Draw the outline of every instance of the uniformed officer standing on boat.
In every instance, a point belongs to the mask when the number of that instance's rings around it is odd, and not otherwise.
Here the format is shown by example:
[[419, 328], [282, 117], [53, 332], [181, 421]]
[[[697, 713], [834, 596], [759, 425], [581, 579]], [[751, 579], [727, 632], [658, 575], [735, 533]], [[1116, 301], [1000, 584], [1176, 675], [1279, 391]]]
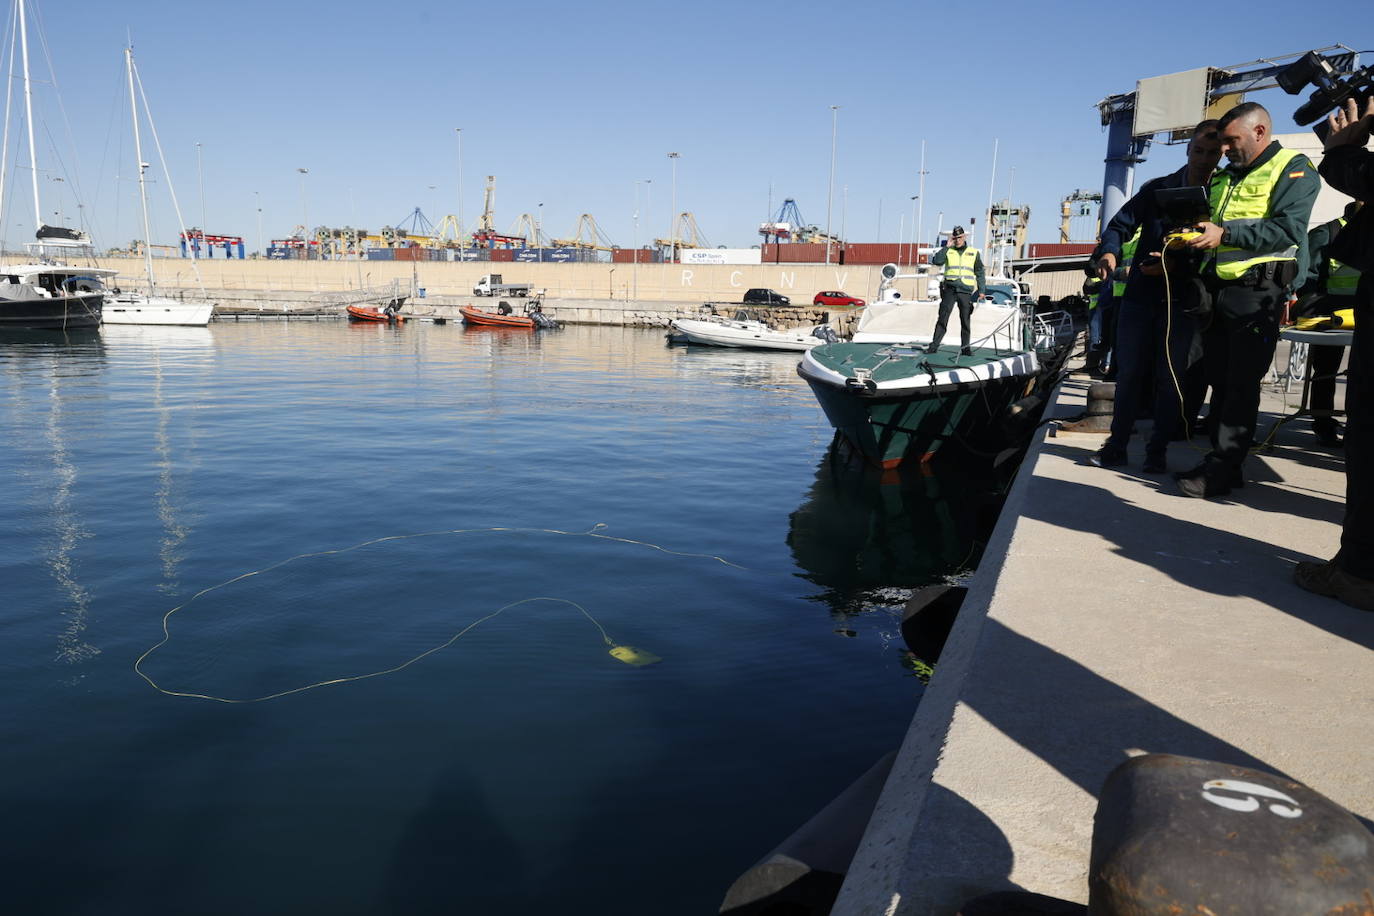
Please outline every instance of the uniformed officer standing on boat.
[[971, 317], [974, 299], [982, 299], [985, 294], [985, 273], [980, 251], [967, 245], [964, 228], [956, 225], [951, 232], [949, 244], [939, 249], [931, 258], [930, 264], [944, 268], [940, 285], [941, 297], [936, 325], [927, 352], [936, 353], [947, 329], [948, 320], [954, 305], [958, 304], [961, 327], [961, 355], [971, 356]]

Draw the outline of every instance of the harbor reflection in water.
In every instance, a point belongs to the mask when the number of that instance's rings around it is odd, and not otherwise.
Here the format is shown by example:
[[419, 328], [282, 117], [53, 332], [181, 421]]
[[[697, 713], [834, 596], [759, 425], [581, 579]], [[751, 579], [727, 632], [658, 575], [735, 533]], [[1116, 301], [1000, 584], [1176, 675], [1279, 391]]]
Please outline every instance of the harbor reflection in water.
[[833, 445], [819, 464], [807, 499], [791, 516], [787, 543], [805, 578], [822, 589], [813, 599], [826, 603], [840, 632], [845, 632], [851, 617], [876, 608], [899, 608], [915, 588], [952, 580], [975, 569], [999, 512], [1011, 474], [986, 464], [946, 462], [938, 465], [917, 464], [897, 470], [882, 471], [845, 462]]
[[45, 522], [36, 547], [60, 598], [59, 621], [56, 625], [56, 659], [73, 667], [98, 655], [101, 650], [86, 638], [91, 616], [91, 591], [82, 581], [77, 555], [81, 543], [93, 536], [81, 517], [78, 495], [83, 481], [67, 428], [67, 416], [78, 388], [99, 374], [104, 362], [104, 345], [97, 329], [64, 332], [21, 330], [0, 331], [0, 342], [12, 356], [8, 370], [40, 381], [43, 396], [10, 402], [10, 425], [39, 434], [10, 444], [10, 461], [18, 460], [10, 470], [24, 474], [27, 468], [42, 466], [52, 486], [27, 509]]

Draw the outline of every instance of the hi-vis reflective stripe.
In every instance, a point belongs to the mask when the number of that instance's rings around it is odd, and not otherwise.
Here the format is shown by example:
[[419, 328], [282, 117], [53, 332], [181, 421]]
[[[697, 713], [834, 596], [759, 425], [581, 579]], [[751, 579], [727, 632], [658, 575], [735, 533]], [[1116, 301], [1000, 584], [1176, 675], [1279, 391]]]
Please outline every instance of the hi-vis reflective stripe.
[[[1288, 172], [1302, 154], [1295, 150], [1280, 148], [1267, 162], [1253, 169], [1236, 181], [1233, 173], [1223, 168], [1212, 177], [1209, 196], [1214, 222], [1227, 228], [1243, 226], [1254, 221], [1270, 217], [1273, 194], [1284, 172], [1293, 177], [1305, 172], [1305, 163]], [[1299, 249], [1297, 245], [1269, 251], [1250, 250], [1224, 243], [1215, 250], [1214, 268], [1220, 280], [1233, 280], [1242, 277], [1248, 269], [1264, 263], [1296, 259]]]

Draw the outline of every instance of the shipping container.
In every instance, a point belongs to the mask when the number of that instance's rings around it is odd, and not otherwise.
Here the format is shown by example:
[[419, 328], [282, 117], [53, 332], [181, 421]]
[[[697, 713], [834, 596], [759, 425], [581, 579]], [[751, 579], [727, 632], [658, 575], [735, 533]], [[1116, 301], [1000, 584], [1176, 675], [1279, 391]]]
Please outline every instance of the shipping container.
[[367, 250], [367, 259], [375, 261], [387, 261], [394, 260], [393, 250], [389, 248], [371, 248]]
[[483, 261], [490, 260], [489, 254], [489, 250], [484, 248], [467, 248], [453, 251], [455, 261]]
[[900, 266], [911, 266], [917, 257], [917, 250], [914, 245], [907, 243], [849, 243], [844, 246], [843, 263], [855, 265], [881, 265], [894, 262]]
[[496, 248], [489, 251], [491, 261], [496, 262], [512, 262], [517, 251], [516, 249]]
[[659, 250], [646, 248], [636, 249], [623, 249], [616, 249], [611, 252], [613, 263], [658, 263], [662, 260]]
[[1067, 243], [1034, 243], [1029, 246], [1029, 258], [1090, 255], [1096, 246], [1094, 242], [1069, 242]]
[[[763, 246], [761, 263], [824, 263], [826, 259], [826, 245], [814, 243], [768, 243]], [[833, 242], [830, 247], [831, 263], [839, 263], [839, 251], [841, 246]]]

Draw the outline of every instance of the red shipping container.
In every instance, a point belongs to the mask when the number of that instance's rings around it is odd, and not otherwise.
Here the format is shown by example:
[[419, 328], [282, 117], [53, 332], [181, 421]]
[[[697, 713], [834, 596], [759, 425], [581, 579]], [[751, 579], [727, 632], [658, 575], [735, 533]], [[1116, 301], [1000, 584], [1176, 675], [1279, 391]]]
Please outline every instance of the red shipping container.
[[[826, 245], [814, 243], [768, 243], [763, 246], [761, 258], [762, 263], [824, 263], [826, 259]], [[830, 258], [832, 263], [839, 263], [841, 246], [837, 243], [832, 243], [830, 247]]]
[[656, 263], [656, 249], [613, 249], [612, 254], [612, 263]]
[[900, 265], [909, 265], [915, 255], [915, 246], [907, 244], [889, 243], [850, 243], [845, 246], [843, 263], [858, 265], [880, 265], [890, 263], [896, 263]]
[[1070, 242], [1068, 243], [1034, 243], [1029, 246], [1029, 256], [1033, 258], [1040, 257], [1055, 257], [1089, 255], [1097, 246], [1092, 242]]
[[515, 249], [501, 248], [494, 248], [490, 250], [490, 260], [494, 262], [513, 262], [515, 253]]

